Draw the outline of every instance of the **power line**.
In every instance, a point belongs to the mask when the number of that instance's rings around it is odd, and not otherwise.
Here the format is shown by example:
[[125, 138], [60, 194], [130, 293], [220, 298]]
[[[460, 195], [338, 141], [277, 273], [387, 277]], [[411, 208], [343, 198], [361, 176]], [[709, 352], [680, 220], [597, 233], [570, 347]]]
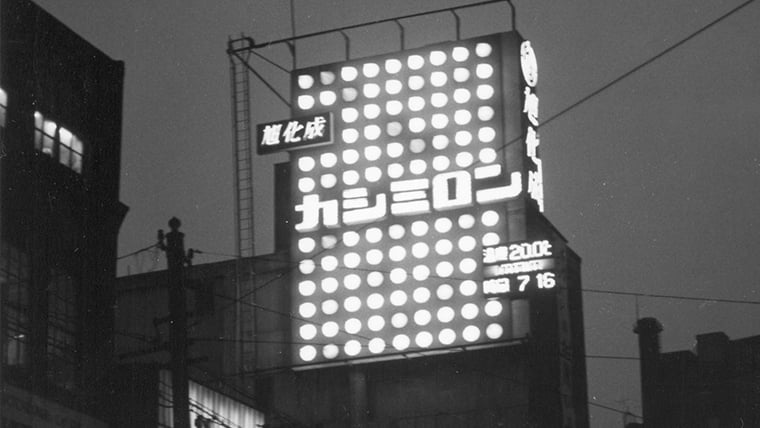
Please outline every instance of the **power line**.
[[747, 0], [690, 34], [684, 38], [625, 73], [616, 78], [550, 117], [541, 124], [542, 126], [547, 124], [569, 111], [580, 105], [602, 92], [664, 56], [707, 30], [755, 1], [756, 0]]
[[594, 289], [582, 288], [582, 292], [605, 294], [620, 295], [642, 297], [660, 298], [690, 301], [712, 302], [721, 303], [741, 304], [760, 305], [760, 301], [717, 298], [688, 296], [664, 294], [634, 292], [618, 291]]
[[600, 404], [592, 401], [588, 401], [588, 404], [598, 407], [625, 415], [629, 415], [636, 418], [641, 419], [642, 419], [642, 416], [633, 413], [627, 410], [625, 411], [605, 405]]
[[117, 257], [117, 261], [128, 257], [133, 256], [138, 254], [152, 249], [157, 247], [156, 243], [151, 245], [146, 247], [145, 247], [127, 254], [120, 256]]
[[[657, 54], [587, 95], [543, 121], [539, 127], [539, 129], [603, 92], [628, 77], [666, 55], [725, 19], [752, 3], [755, 0], [748, 0], [743, 3], [730, 10]], [[708, 301], [720, 301], [726, 303], [745, 303], [745, 301], [724, 299], [704, 299]], [[523, 140], [521, 136], [504, 143], [499, 149], [501, 150], [514, 143]], [[269, 284], [267, 283], [240, 298], [246, 297], [261, 288]], [[701, 300], [696, 298], [683, 297], [684, 300]], [[474, 168], [481, 161], [477, 160], [470, 168]], [[327, 250], [326, 248], [312, 257], [318, 256]], [[365, 224], [358, 231], [365, 229], [370, 224]], [[299, 263], [292, 263], [291, 269], [296, 267]], [[667, 297], [664, 295], [660, 296], [650, 295], [650, 297]], [[336, 246], [342, 243], [342, 238], [336, 244]], [[675, 297], [666, 296], [670, 299]]]

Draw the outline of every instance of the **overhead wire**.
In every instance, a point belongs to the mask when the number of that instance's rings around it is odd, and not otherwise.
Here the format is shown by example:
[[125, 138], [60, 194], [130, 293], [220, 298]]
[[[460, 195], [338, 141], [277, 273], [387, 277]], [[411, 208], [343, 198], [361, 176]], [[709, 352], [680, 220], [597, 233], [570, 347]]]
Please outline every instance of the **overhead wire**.
[[563, 109], [546, 120], [541, 125], [545, 125], [604, 91], [657, 60], [671, 52], [725, 19], [739, 11], [755, 1], [756, 0], [747, 0], [706, 24], [697, 30], [691, 33], [648, 59], [637, 66], [624, 73], [606, 84]]
[[[749, 0], [739, 5], [667, 48], [630, 70], [626, 72], [543, 121], [539, 127], [543, 127], [596, 96], [645, 67], [666, 55], [708, 29], [755, 1]], [[587, 289], [581, 289], [581, 291], [593, 293], [601, 293], [647, 297], [702, 301], [741, 304], [760, 304], [760, 302], [734, 299], [710, 298], [661, 294], [622, 292], [609, 290]], [[629, 414], [639, 417], [629, 412], [589, 401], [591, 405], [624, 414]], [[586, 358], [622, 359], [637, 360], [636, 357], [590, 355]], [[258, 305], [253, 305], [261, 310], [268, 310], [295, 319], [292, 314], [277, 311]], [[503, 143], [501, 149], [515, 142], [520, 141], [522, 137]], [[263, 284], [265, 286], [273, 282], [280, 277]], [[292, 264], [290, 269], [294, 269], [298, 264]], [[119, 258], [127, 257], [134, 254], [128, 254]], [[144, 251], [151, 247], [137, 251]]]
[[[638, 65], [609, 82], [544, 120], [537, 128], [539, 129], [548, 124], [608, 89], [628, 77], [666, 55], [687, 42], [755, 1], [756, 0], [747, 0], [706, 24]], [[522, 135], [504, 143], [498, 149], [503, 150], [508, 146], [522, 140]], [[275, 281], [271, 281], [252, 291], [241, 297], [242, 298], [247, 297], [262, 288], [274, 282]], [[311, 257], [316, 257], [328, 250], [326, 247]], [[356, 230], [358, 232], [363, 230], [372, 223], [363, 225]], [[291, 263], [291, 269], [297, 267], [301, 262]], [[481, 160], [476, 160], [474, 164], [469, 167], [472, 168], [479, 164]], [[344, 240], [338, 239], [335, 246], [340, 245]], [[730, 303], [742, 303], [738, 300]], [[265, 257], [256, 257], [265, 260]], [[709, 299], [714, 301], [717, 299]]]
[[711, 302], [718, 303], [743, 304], [754, 305], [760, 305], [760, 301], [709, 297], [701, 297], [666, 294], [620, 291], [606, 290], [583, 288], [581, 291], [589, 293], [594, 293], [629, 296], [671, 299], [687, 301]]
[[139, 254], [143, 252], [148, 251], [152, 249], [157, 247], [157, 244], [152, 244], [152, 245], [142, 248], [126, 254], [117, 257], [117, 260], [119, 260]]

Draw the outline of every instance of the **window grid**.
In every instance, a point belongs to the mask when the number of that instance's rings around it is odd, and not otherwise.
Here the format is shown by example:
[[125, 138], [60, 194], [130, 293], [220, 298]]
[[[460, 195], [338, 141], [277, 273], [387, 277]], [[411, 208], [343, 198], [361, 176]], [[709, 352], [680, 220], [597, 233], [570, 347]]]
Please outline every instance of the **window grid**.
[[35, 149], [57, 160], [61, 163], [79, 174], [82, 170], [82, 161], [84, 154], [84, 144], [77, 136], [67, 129], [53, 121], [44, 117], [40, 112], [34, 112], [35, 131], [35, 135], [34, 139]]
[[30, 321], [28, 316], [30, 307], [29, 295], [30, 281], [28, 265], [28, 259], [24, 253], [3, 242], [0, 251], [0, 287], [2, 287], [4, 334], [3, 338], [5, 351], [1, 361], [8, 366], [24, 366], [28, 364], [29, 327]]
[[76, 360], [76, 328], [77, 314], [75, 281], [69, 276], [60, 272], [55, 272], [48, 289], [48, 328], [47, 337], [48, 377], [56, 384], [69, 389], [74, 387]]

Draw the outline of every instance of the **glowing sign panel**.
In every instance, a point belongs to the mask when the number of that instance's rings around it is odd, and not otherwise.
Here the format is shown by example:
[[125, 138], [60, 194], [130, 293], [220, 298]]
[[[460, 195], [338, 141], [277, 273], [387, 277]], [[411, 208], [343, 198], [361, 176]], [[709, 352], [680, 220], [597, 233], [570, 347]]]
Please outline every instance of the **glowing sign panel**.
[[532, 165], [529, 165], [528, 178], [528, 192], [532, 199], [536, 201], [539, 211], [544, 212], [543, 176], [542, 163], [538, 153], [539, 142], [539, 135], [535, 128], [539, 126], [538, 117], [538, 110], [539, 100], [535, 92], [535, 88], [538, 77], [538, 72], [536, 58], [532, 47], [529, 41], [522, 41], [520, 48], [520, 57], [523, 79], [526, 85], [523, 90], [524, 96], [524, 101], [523, 112], [529, 124], [526, 131], [525, 141], [527, 156], [530, 158]]
[[261, 155], [284, 150], [290, 150], [310, 146], [328, 144], [332, 142], [332, 115], [327, 113], [257, 125], [257, 153]]
[[551, 243], [545, 239], [539, 241], [515, 243], [506, 245], [490, 246], [483, 249], [484, 278], [483, 283], [483, 294], [488, 295], [524, 295], [532, 293], [538, 290], [555, 288], [556, 282], [555, 273], [551, 270], [555, 268], [555, 263]]
[[[360, 358], [375, 358], [444, 347], [478, 344], [511, 338], [509, 302], [486, 298], [478, 291], [483, 271], [482, 248], [507, 241], [507, 202], [527, 196], [529, 171], [516, 164], [509, 169], [502, 148], [504, 142], [503, 105], [510, 105], [518, 118], [523, 104], [522, 87], [511, 89], [517, 99], [503, 100], [503, 73], [521, 76], [519, 64], [514, 70], [501, 71], [503, 35], [453, 42], [384, 56], [294, 71], [293, 79], [295, 115], [327, 110], [334, 112], [334, 145], [317, 148], [310, 147], [291, 153], [293, 225], [292, 250], [298, 266], [293, 285], [293, 332], [295, 364], [308, 364]], [[520, 56], [519, 42], [508, 45], [514, 59]]]

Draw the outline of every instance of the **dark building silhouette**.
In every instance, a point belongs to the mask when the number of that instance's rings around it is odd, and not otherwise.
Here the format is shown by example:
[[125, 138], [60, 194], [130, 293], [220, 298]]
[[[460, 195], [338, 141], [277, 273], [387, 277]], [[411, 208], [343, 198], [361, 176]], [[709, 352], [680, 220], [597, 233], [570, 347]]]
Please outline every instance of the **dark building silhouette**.
[[[124, 63], [111, 59], [28, 0], [0, 0], [0, 126], [2, 134], [0, 182], [1, 186], [0, 285], [2, 292], [2, 373], [4, 402], [34, 402], [42, 409], [65, 408], [100, 416], [97, 411], [112, 360], [113, 301], [117, 237], [127, 207], [119, 201], [119, 186]], [[53, 419], [69, 418], [63, 410], [48, 410], [21, 421], [12, 419], [14, 406], [8, 403], [4, 419], [47, 428]], [[20, 413], [29, 412], [29, 407], [17, 406]]]
[[731, 341], [725, 333], [717, 332], [697, 335], [697, 349], [662, 353], [659, 346], [659, 335], [662, 330], [660, 323], [654, 318], [639, 319], [633, 332], [638, 333], [641, 361], [642, 401], [645, 428], [661, 428], [694, 427], [698, 428], [753, 427], [760, 426], [760, 335]]

